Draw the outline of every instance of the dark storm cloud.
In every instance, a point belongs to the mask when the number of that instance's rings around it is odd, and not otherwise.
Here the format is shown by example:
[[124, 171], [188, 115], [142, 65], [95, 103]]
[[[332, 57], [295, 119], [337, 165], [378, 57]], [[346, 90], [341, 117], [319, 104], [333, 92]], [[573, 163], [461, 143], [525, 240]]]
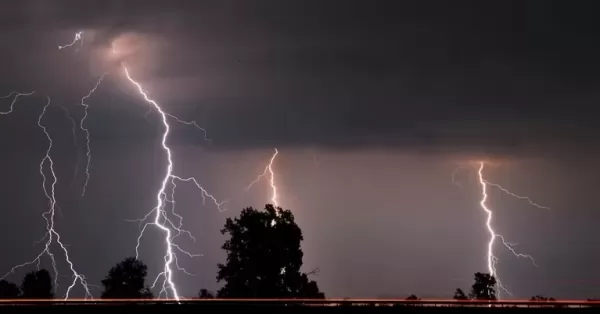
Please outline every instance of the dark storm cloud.
[[14, 29], [34, 29], [40, 32], [32, 36], [44, 36], [44, 30], [72, 30], [89, 28], [97, 30], [96, 45], [105, 44], [123, 32], [130, 31], [157, 35], [167, 40], [168, 46], [161, 49], [159, 64], [152, 74], [158, 80], [186, 79], [185, 100], [169, 102], [180, 116], [196, 120], [208, 129], [215, 147], [227, 148], [289, 146], [318, 146], [348, 148], [373, 146], [425, 151], [458, 151], [499, 154], [549, 153], [587, 149], [599, 145], [595, 118], [598, 96], [594, 91], [597, 83], [600, 23], [593, 16], [599, 5], [594, 1], [571, 3], [548, 1], [453, 1], [378, 2], [290, 1], [169, 1], [19, 1], [2, 10], [2, 27]]

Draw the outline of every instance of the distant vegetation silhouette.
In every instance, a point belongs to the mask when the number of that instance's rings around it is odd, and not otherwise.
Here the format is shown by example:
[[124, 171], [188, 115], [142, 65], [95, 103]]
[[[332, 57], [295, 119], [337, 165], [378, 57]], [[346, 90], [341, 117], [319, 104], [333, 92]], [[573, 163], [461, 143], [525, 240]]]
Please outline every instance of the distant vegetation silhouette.
[[530, 298], [530, 301], [541, 302], [550, 302], [557, 301], [554, 298], [550, 297], [546, 297], [538, 295], [537, 295]]
[[[197, 298], [203, 299], [222, 298], [311, 298], [322, 299], [326, 297], [319, 289], [316, 281], [310, 280], [309, 276], [317, 273], [319, 269], [306, 273], [301, 272], [303, 253], [301, 249], [302, 233], [300, 228], [295, 222], [293, 214], [288, 210], [283, 210], [270, 204], [266, 204], [264, 210], [258, 210], [251, 207], [243, 209], [239, 217], [227, 218], [221, 233], [230, 236], [221, 247], [227, 253], [226, 264], [218, 264], [217, 282], [224, 282], [224, 286], [215, 294], [207, 289], [200, 289]], [[101, 282], [103, 287], [102, 298], [120, 299], [153, 298], [154, 296], [146, 284], [147, 266], [135, 257], [128, 257], [111, 268], [105, 278]], [[35, 299], [46, 299], [54, 297], [52, 277], [46, 269], [40, 269], [26, 274], [20, 287], [16, 284], [0, 279], [0, 299], [28, 298]], [[497, 300], [496, 279], [492, 274], [477, 272], [474, 276], [474, 282], [468, 295], [458, 287], [454, 293], [454, 300]], [[537, 295], [530, 298], [531, 302], [554, 302], [554, 298]], [[412, 293], [405, 300], [416, 301], [422, 300]]]
[[141, 261], [133, 257], [129, 257], [112, 267], [106, 277], [102, 282], [104, 289], [101, 298], [140, 298], [144, 299], [149, 298], [153, 298], [153, 295], [149, 288], [145, 285], [145, 279], [147, 275], [147, 266]]
[[419, 298], [414, 294], [409, 295], [406, 299], [406, 300], [411, 301], [417, 301], [421, 299]]
[[203, 288], [202, 290], [201, 288], [198, 294], [198, 298], [203, 299], [212, 299], [215, 297], [214, 293], [211, 292], [206, 289]]

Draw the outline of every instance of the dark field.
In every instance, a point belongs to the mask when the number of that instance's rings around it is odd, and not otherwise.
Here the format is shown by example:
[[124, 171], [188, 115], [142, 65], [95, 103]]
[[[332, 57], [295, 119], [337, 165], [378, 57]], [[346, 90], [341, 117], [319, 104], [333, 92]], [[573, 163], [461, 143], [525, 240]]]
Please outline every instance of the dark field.
[[0, 303], [0, 313], [24, 313], [29, 312], [62, 313], [72, 311], [86, 314], [122, 310], [129, 312], [194, 313], [330, 313], [479, 313], [539, 313], [543, 312], [562, 313], [584, 313], [597, 312], [596, 304], [577, 303], [543, 304], [527, 302], [509, 303], [497, 303], [492, 307], [480, 304], [459, 304], [448, 302], [435, 303], [431, 302], [421, 302], [417, 304], [408, 304], [404, 301], [397, 301], [384, 304], [372, 302], [350, 302], [346, 301], [336, 302], [319, 302], [312, 304], [302, 304], [286, 302], [256, 301], [238, 301], [195, 300], [191, 301], [183, 301], [179, 304], [169, 301], [151, 302], [102, 302], [96, 303], [88, 302], [40, 302]]

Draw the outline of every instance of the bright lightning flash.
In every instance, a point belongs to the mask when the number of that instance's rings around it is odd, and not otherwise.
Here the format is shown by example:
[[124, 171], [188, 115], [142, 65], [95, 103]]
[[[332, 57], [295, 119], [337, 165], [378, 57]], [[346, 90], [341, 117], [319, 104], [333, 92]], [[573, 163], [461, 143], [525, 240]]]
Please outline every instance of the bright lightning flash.
[[271, 157], [268, 164], [265, 168], [262, 174], [261, 174], [252, 182], [246, 187], [247, 192], [255, 184], [258, 182], [269, 173], [269, 179], [272, 192], [271, 201], [273, 205], [277, 208], [279, 206], [278, 203], [277, 187], [276, 187], [273, 169], [273, 164], [278, 154], [278, 151], [275, 147], [274, 153]]
[[[167, 156], [167, 163], [166, 172], [156, 197], [157, 205], [141, 219], [139, 220], [142, 224], [154, 213], [154, 220], [151, 222], [146, 222], [143, 227], [137, 240], [136, 253], [136, 259], [139, 255], [138, 250], [140, 245], [140, 241], [146, 229], [149, 225], [154, 225], [163, 231], [165, 235], [166, 253], [164, 257], [164, 269], [157, 276], [152, 286], [153, 289], [161, 277], [163, 278], [162, 287], [159, 294], [159, 297], [163, 295], [168, 298], [170, 290], [172, 296], [177, 300], [180, 298], [173, 280], [173, 267], [188, 274], [187, 271], [178, 265], [178, 260], [177, 253], [182, 253], [190, 257], [198, 256], [183, 249], [173, 241], [182, 234], [186, 234], [194, 240], [189, 231], [182, 229], [182, 217], [175, 212], [174, 207], [175, 205], [174, 196], [176, 185], [175, 180], [194, 183], [200, 190], [204, 202], [208, 196], [221, 212], [221, 206], [227, 201], [219, 202], [201, 186], [195, 178], [191, 177], [185, 178], [173, 174], [173, 167], [172, 152], [167, 144], [167, 140], [170, 130], [170, 126], [168, 122], [168, 118], [172, 118], [179, 122], [199, 128], [194, 122], [186, 122], [164, 111], [157, 102], [149, 98], [147, 94], [139, 83], [131, 77], [126, 66], [122, 64], [123, 70], [127, 78], [137, 89], [140, 95], [160, 114], [165, 130], [162, 137], [162, 147]], [[172, 203], [171, 213], [179, 220], [176, 224], [168, 217], [166, 209], [166, 203]], [[170, 187], [170, 193], [166, 192]]]
[[[13, 267], [10, 271], [1, 278], [2, 279], [13, 273], [17, 269], [29, 265], [36, 264], [39, 270], [42, 256], [46, 255], [50, 258], [55, 275], [54, 280], [55, 290], [58, 286], [58, 272], [55, 257], [50, 248], [51, 244], [54, 242], [59, 245], [63, 252], [72, 273], [73, 280], [67, 290], [65, 295], [65, 299], [69, 298], [69, 293], [75, 286], [79, 282], [86, 291], [86, 299], [92, 297], [87, 283], [85, 277], [76, 271], [73, 264], [70, 259], [68, 251], [66, 247], [61, 240], [60, 234], [56, 231], [55, 224], [55, 216], [57, 205], [55, 194], [55, 186], [57, 182], [57, 177], [54, 171], [54, 163], [51, 157], [51, 153], [53, 142], [51, 137], [47, 130], [45, 125], [42, 124], [42, 120], [50, 103], [50, 99], [48, 96], [47, 102], [38, 118], [38, 125], [43, 131], [47, 139], [49, 144], [44, 157], [40, 163], [39, 168], [40, 173], [43, 179], [42, 184], [43, 191], [49, 203], [49, 209], [42, 216], [46, 222], [46, 233], [42, 240], [46, 240], [44, 248], [33, 260]], [[52, 177], [52, 181], [49, 190], [46, 184], [47, 178], [44, 172], [44, 166], [47, 164]]]
[[[267, 175], [267, 171], [269, 174], [270, 184], [272, 192], [271, 199], [272, 205], [274, 205], [276, 213], [279, 217], [280, 214], [278, 200], [277, 188], [275, 182], [273, 167], [273, 164], [278, 154], [277, 148], [275, 148], [274, 153], [270, 159], [268, 164], [262, 174], [261, 174], [252, 182], [246, 187], [247, 192], [255, 183], [260, 181], [263, 177]], [[275, 226], [276, 222], [274, 218], [271, 222], [271, 226]]]
[[488, 186], [493, 186], [498, 188], [512, 196], [522, 199], [528, 200], [530, 204], [540, 208], [548, 208], [533, 203], [529, 198], [517, 196], [516, 194], [512, 193], [496, 184], [490, 183], [484, 179], [483, 172], [484, 166], [484, 162], [481, 162], [478, 170], [478, 179], [482, 189], [482, 197], [480, 201], [480, 206], [487, 214], [486, 225], [487, 229], [490, 235], [490, 239], [488, 243], [487, 255], [488, 269], [489, 273], [496, 278], [498, 287], [511, 296], [511, 294], [503, 284], [497, 274], [496, 265], [499, 259], [494, 255], [493, 250], [494, 244], [496, 239], [500, 239], [500, 241], [511, 253], [517, 257], [530, 259], [534, 266], [538, 267], [534, 259], [531, 255], [523, 254], [516, 252], [514, 248], [515, 244], [507, 242], [504, 237], [493, 229], [492, 224], [493, 212], [487, 204], [487, 200], [488, 196], [487, 191]]

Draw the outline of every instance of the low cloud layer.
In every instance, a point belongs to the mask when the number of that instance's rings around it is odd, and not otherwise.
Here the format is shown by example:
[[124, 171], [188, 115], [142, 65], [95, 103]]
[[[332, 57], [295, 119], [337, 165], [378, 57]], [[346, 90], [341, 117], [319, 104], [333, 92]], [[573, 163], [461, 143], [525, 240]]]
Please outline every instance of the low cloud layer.
[[[592, 39], [599, 25], [588, 12], [593, 12], [594, 2], [574, 5], [549, 2], [503, 2], [483, 6], [477, 2], [465, 1], [450, 6], [438, 3], [401, 4], [392, 1], [369, 5], [364, 3], [266, 2], [256, 5], [234, 1], [196, 1], [192, 2], [122, 1], [15, 1], [2, 4], [2, 30], [19, 39], [7, 57], [19, 55], [21, 60], [7, 69], [2, 85], [9, 87], [23, 82], [57, 95], [57, 101], [74, 104], [93, 82], [95, 60], [92, 52], [106, 48], [123, 34], [137, 34], [153, 44], [130, 61], [139, 63], [132, 70], [146, 85], [151, 94], [174, 113], [200, 123], [208, 129], [215, 148], [231, 149], [277, 146], [347, 148], [373, 147], [438, 152], [496, 154], [555, 154], [563, 152], [585, 153], [594, 150], [598, 143], [595, 115], [598, 96], [595, 92], [598, 46]], [[105, 123], [114, 126], [105, 132], [109, 140], [122, 140], [115, 135], [141, 128], [133, 124], [117, 125], [109, 118], [122, 104], [141, 103], [123, 84], [120, 73], [114, 73], [114, 86], [100, 90], [90, 102], [100, 111], [108, 109]], [[80, 51], [46, 51], [59, 42], [68, 42], [75, 30], [86, 30], [89, 36]], [[179, 138], [188, 144], [196, 142], [196, 135], [185, 132]], [[153, 57], [146, 62], [138, 61], [149, 55]]]

